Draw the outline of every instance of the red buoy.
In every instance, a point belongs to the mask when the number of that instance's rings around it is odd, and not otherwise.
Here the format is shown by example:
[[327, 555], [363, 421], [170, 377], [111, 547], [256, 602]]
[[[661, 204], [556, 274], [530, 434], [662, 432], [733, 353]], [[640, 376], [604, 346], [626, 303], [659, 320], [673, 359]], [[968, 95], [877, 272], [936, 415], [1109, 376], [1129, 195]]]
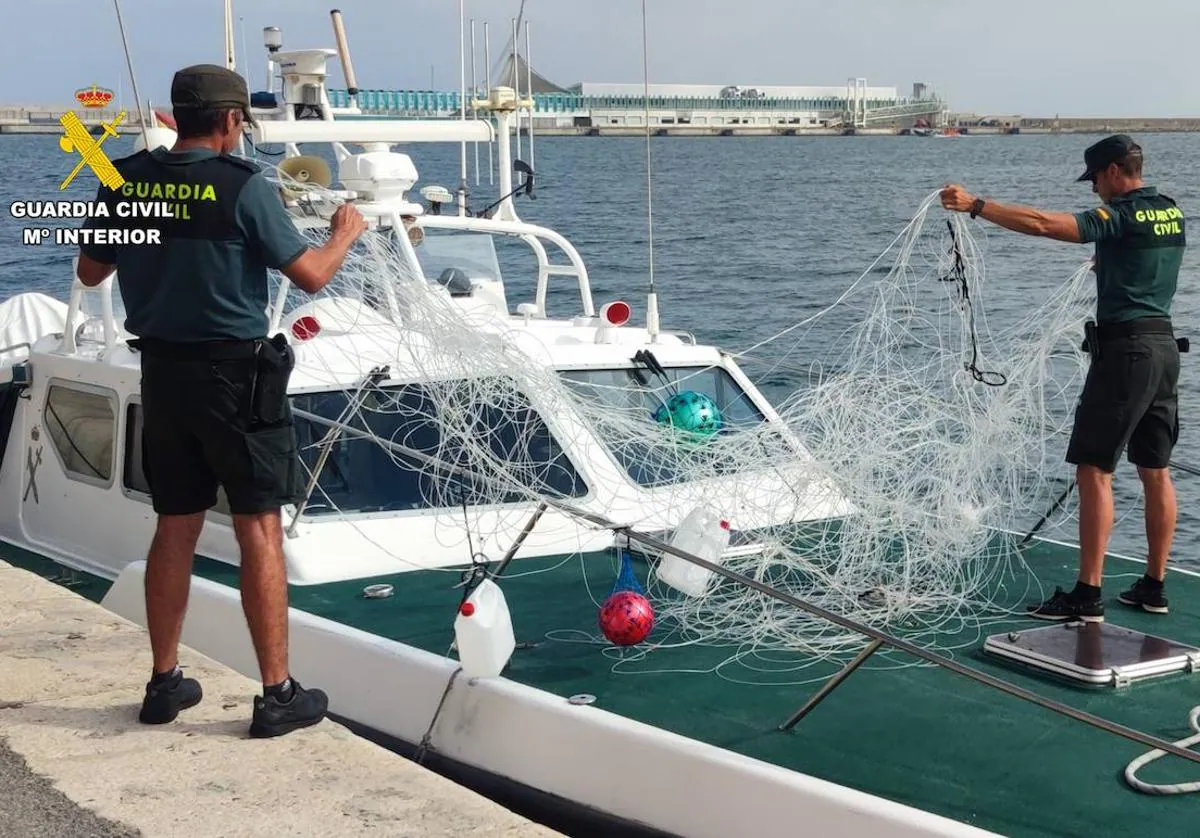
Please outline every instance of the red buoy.
[[648, 636], [654, 626], [654, 614], [651, 602], [643, 595], [629, 589], [612, 594], [603, 604], [599, 614], [599, 625], [605, 637], [611, 642], [620, 646], [631, 646], [641, 642]]

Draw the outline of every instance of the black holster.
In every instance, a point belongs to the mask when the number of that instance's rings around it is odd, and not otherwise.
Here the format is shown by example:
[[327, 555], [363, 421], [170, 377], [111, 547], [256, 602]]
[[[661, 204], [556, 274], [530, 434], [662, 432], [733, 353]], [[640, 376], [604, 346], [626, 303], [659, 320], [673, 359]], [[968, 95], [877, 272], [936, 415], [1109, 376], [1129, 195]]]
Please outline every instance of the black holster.
[[1100, 343], [1098, 333], [1098, 328], [1096, 322], [1092, 320], [1087, 320], [1084, 326], [1085, 337], [1081, 347], [1082, 351], [1088, 352], [1091, 356], [1093, 363], [1099, 359], [1100, 355]]
[[286, 338], [281, 333], [256, 342], [249, 405], [249, 415], [247, 423], [250, 430], [282, 424], [291, 417], [287, 395], [288, 382], [295, 363], [294, 354]]

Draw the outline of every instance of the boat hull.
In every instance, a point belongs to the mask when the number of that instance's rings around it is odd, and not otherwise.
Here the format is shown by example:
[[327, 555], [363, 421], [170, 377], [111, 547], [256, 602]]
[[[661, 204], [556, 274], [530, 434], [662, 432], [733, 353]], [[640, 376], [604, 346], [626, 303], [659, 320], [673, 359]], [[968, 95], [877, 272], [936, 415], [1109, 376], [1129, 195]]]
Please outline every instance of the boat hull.
[[[971, 836], [991, 834], [958, 822], [735, 753], [503, 678], [468, 679], [458, 674], [456, 661], [292, 608], [289, 641], [292, 673], [302, 682], [319, 685], [330, 693], [330, 711], [379, 737], [411, 748], [422, 743], [444, 764], [487, 783], [529, 788], [572, 803], [575, 809], [677, 835], [718, 838], [741, 834], [767, 838], [793, 838], [800, 823], [806, 833], [848, 836]], [[236, 589], [195, 576], [182, 639], [187, 645], [253, 678], [258, 670]], [[144, 625], [143, 561], [127, 565], [102, 601], [106, 608]]]

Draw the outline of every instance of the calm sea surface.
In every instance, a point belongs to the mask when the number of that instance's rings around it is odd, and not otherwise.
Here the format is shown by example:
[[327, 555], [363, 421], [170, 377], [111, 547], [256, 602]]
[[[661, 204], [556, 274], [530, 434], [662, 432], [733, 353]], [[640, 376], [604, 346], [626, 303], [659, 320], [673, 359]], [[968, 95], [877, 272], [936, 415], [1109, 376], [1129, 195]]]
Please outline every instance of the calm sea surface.
[[[1098, 137], [1083, 135], [1022, 135], [948, 139], [889, 137], [772, 138], [657, 138], [652, 142], [655, 272], [664, 327], [691, 330], [699, 340], [739, 351], [828, 306], [863, 272], [912, 217], [924, 198], [949, 180], [988, 197], [1074, 211], [1097, 205], [1088, 185], [1076, 184], [1084, 148]], [[535, 140], [536, 200], [519, 202], [521, 217], [556, 229], [573, 242], [587, 263], [597, 303], [622, 297], [634, 305], [636, 321], [643, 319], [648, 271], [644, 140], [616, 138], [546, 138]], [[70, 167], [54, 136], [0, 136], [0, 295], [35, 290], [66, 299], [72, 253], [68, 248], [22, 246], [20, 227], [6, 209], [14, 199], [92, 198], [97, 181], [86, 172], [63, 194], [57, 185]], [[1028, 308], [1061, 284], [1090, 253], [1090, 247], [1031, 239], [987, 225], [974, 230], [986, 255], [988, 323], [995, 330], [1018, 324]], [[1150, 134], [1140, 138], [1147, 156], [1146, 180], [1176, 199], [1188, 214], [1200, 212], [1200, 134]], [[769, 361], [787, 350], [790, 360], [758, 381], [775, 400], [805, 383], [800, 368], [846, 325], [842, 312], [836, 312], [813, 327], [760, 353]], [[1185, 355], [1181, 383], [1182, 430], [1176, 461], [1200, 466], [1200, 354]], [[1123, 463], [1118, 478], [1118, 529], [1112, 548], [1135, 555], [1143, 554], [1140, 496], [1131, 466]], [[1200, 478], [1176, 473], [1181, 508], [1175, 559], [1200, 564]], [[1197, 285], [1200, 245], [1193, 245], [1185, 259], [1175, 310], [1176, 329], [1200, 345], [1200, 296]], [[423, 184], [458, 185], [458, 147], [412, 147]], [[481, 149], [482, 184], [474, 186], [474, 149], [468, 147], [474, 206], [492, 200], [496, 190], [488, 184], [486, 149]], [[566, 288], [551, 293], [550, 314], [573, 313], [572, 296]], [[123, 136], [106, 144], [115, 157], [129, 150], [131, 139]], [[533, 284], [512, 283], [510, 301]], [[1074, 523], [1060, 530], [1073, 540]], [[941, 224], [940, 208], [931, 220]]]

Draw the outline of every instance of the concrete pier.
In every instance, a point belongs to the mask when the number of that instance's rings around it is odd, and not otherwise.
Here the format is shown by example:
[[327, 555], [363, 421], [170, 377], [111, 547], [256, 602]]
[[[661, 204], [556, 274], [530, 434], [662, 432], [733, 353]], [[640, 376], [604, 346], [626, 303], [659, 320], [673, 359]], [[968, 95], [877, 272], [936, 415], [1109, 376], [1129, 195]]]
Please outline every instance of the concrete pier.
[[204, 685], [204, 701], [166, 726], [144, 726], [136, 720], [150, 663], [145, 630], [79, 596], [32, 573], [0, 562], [0, 801], [0, 834], [35, 838], [42, 835], [156, 836], [423, 836], [557, 836], [494, 803], [364, 739], [331, 721], [273, 740], [248, 739], [251, 702], [260, 685], [189, 649], [181, 649], [181, 666]]
[[[1015, 116], [999, 118], [983, 118], [976, 114], [950, 113], [947, 117], [948, 124], [959, 126], [966, 134], [1125, 133], [1200, 132], [1200, 118], [1187, 117], [1155, 118], [1126, 117], [1118, 118], [1101, 117], [1073, 118]], [[841, 125], [756, 124], [744, 125], [655, 124], [650, 129], [655, 136], [688, 137], [749, 136], [780, 136], [895, 135], [901, 131], [901, 121], [882, 121], [851, 129]], [[66, 109], [47, 106], [31, 108], [0, 105], [0, 134], [62, 134], [58, 118]], [[538, 127], [535, 132], [539, 136], [584, 136], [645, 137], [645, 128], [640, 126], [608, 124], [603, 120], [586, 120], [578, 124]], [[101, 122], [110, 122], [118, 115], [116, 110], [82, 112], [77, 109], [82, 121], [93, 130], [99, 130]], [[131, 110], [116, 130], [120, 133], [139, 132], [137, 112]], [[367, 113], [362, 118], [393, 119], [402, 118], [398, 113]], [[522, 123], [522, 133], [527, 133], [529, 127]], [[436, 114], [427, 114], [422, 118], [433, 118]]]

